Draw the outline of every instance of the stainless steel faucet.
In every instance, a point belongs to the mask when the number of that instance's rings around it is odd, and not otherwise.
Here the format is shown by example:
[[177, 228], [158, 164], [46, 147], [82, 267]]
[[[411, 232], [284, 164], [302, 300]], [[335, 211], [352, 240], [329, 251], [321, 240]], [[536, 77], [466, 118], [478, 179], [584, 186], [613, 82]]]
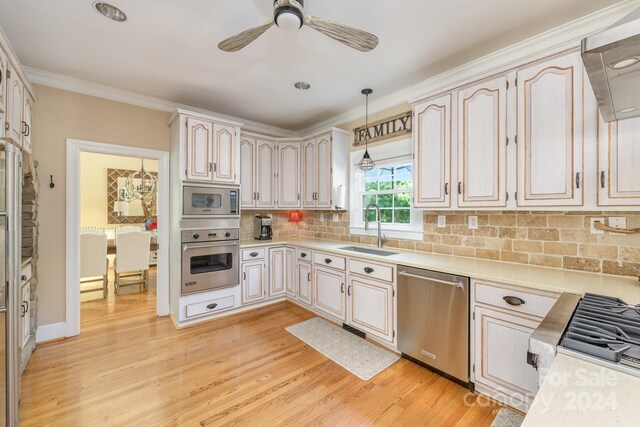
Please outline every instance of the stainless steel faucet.
[[378, 248], [382, 248], [382, 246], [384, 239], [381, 233], [381, 223], [380, 208], [375, 202], [371, 202], [366, 208], [365, 213], [365, 230], [367, 231], [369, 230], [369, 226], [368, 213], [373, 206], [376, 210], [377, 217], [378, 237]]

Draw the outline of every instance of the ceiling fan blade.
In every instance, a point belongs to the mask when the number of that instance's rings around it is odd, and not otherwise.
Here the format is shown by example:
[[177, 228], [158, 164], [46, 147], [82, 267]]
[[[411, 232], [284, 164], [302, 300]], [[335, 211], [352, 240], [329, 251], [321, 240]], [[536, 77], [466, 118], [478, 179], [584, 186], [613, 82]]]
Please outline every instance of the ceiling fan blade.
[[228, 52], [235, 52], [247, 46], [274, 25], [274, 21], [269, 22], [269, 23], [244, 31], [221, 42], [218, 46], [221, 50]]
[[368, 32], [319, 18], [307, 15], [305, 18], [305, 25], [306, 25], [348, 46], [363, 52], [368, 52], [376, 48], [379, 42], [379, 38]]

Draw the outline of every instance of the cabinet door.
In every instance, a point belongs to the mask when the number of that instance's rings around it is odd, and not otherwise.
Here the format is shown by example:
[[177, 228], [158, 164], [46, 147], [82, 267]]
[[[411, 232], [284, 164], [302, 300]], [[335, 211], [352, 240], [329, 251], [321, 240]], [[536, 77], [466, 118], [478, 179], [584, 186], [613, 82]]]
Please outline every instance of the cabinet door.
[[278, 147], [278, 185], [279, 193], [277, 197], [278, 207], [290, 209], [298, 209], [302, 206], [300, 197], [301, 189], [301, 144], [296, 142], [280, 143]]
[[187, 118], [187, 150], [186, 154], [187, 160], [187, 179], [192, 180], [198, 180], [211, 181], [213, 177], [213, 162], [212, 158], [213, 134], [213, 123], [191, 118]]
[[286, 290], [286, 285], [285, 252], [285, 248], [275, 248], [269, 250], [269, 274], [270, 278], [269, 283], [269, 296], [273, 297], [284, 294]]
[[318, 138], [316, 144], [317, 167], [316, 200], [316, 207], [321, 208], [332, 208], [332, 160], [331, 137], [329, 133]]
[[637, 169], [640, 164], [640, 118], [627, 119], [606, 124], [599, 115], [598, 169], [599, 173], [598, 180], [599, 191], [598, 196], [598, 204], [602, 206], [640, 206], [640, 174]]
[[213, 179], [215, 182], [228, 183], [236, 183], [236, 179], [237, 175], [235, 163], [236, 159], [235, 148], [235, 137], [236, 129], [231, 126], [227, 126], [219, 124], [214, 124], [213, 163]]
[[475, 381], [519, 399], [528, 404], [532, 401], [538, 388], [538, 374], [534, 367], [527, 364], [527, 355], [529, 338], [539, 323], [524, 317], [486, 309], [482, 307], [476, 307], [475, 316]]
[[22, 304], [21, 317], [21, 343], [20, 348], [24, 348], [29, 339], [30, 335], [30, 284], [26, 284], [26, 285], [22, 287], [21, 296], [22, 300]]
[[583, 205], [583, 65], [578, 52], [561, 58], [554, 59], [518, 72], [518, 139], [517, 143], [518, 159], [518, 206], [570, 206]]
[[256, 206], [262, 208], [275, 208], [275, 171], [276, 151], [274, 142], [257, 140], [256, 178], [256, 185], [257, 197]]
[[315, 139], [303, 142], [304, 173], [304, 208], [312, 208], [316, 207], [316, 193], [317, 171], [316, 146]]
[[289, 296], [294, 297], [296, 296], [296, 254], [295, 249], [291, 248], [285, 248], [285, 291]]
[[394, 306], [393, 302], [394, 296], [393, 284], [362, 278], [354, 277], [350, 278], [348, 289], [348, 300], [349, 304], [348, 313], [348, 323], [360, 330], [390, 342], [394, 342], [395, 334], [393, 327], [394, 311]]
[[30, 153], [32, 152], [31, 135], [32, 120], [33, 106], [33, 101], [30, 95], [24, 90], [24, 108], [23, 112], [24, 116], [23, 120], [24, 122], [25, 131], [23, 134], [23, 149]]
[[243, 264], [242, 303], [245, 304], [256, 302], [264, 300], [266, 295], [265, 278], [265, 266], [264, 262], [259, 262], [257, 263], [253, 263]]
[[[6, 56], [0, 48], [0, 111], [6, 111], [7, 105], [7, 74], [8, 64]], [[2, 136], [2, 132], [4, 132], [4, 123], [1, 123], [2, 125], [0, 129], [0, 136]]]
[[7, 82], [8, 98], [8, 105], [6, 115], [6, 120], [9, 124], [9, 128], [6, 136], [12, 139], [16, 144], [21, 145], [23, 132], [25, 128], [23, 124], [24, 88], [14, 69], [9, 64], [8, 68], [10, 71], [11, 78], [9, 78]]
[[315, 267], [314, 277], [315, 283], [315, 297], [314, 306], [319, 310], [342, 320], [346, 320], [345, 311], [345, 297], [346, 273], [322, 267]]
[[297, 262], [297, 300], [312, 306], [312, 292], [311, 269], [311, 264], [306, 262]]
[[458, 207], [506, 207], [506, 181], [507, 177], [506, 158], [507, 102], [507, 77], [503, 76], [494, 80], [482, 83], [459, 92], [458, 97], [458, 191]]
[[240, 172], [241, 194], [241, 208], [250, 208], [255, 207], [256, 202], [255, 177], [255, 165], [256, 141], [254, 138], [242, 137], [240, 145]]
[[413, 206], [418, 208], [439, 207], [450, 207], [451, 203], [450, 167], [451, 157], [451, 95], [447, 95], [424, 102], [414, 108], [415, 125], [414, 136], [414, 197]]

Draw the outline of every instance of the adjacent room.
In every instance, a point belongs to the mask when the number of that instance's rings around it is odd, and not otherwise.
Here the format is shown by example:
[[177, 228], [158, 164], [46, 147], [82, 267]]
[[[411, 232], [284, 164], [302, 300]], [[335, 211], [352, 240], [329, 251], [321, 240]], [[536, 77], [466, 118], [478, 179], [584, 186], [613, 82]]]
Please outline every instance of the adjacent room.
[[640, 375], [640, 0], [447, 1], [317, 0], [108, 0], [0, 0], [0, 426], [412, 426], [457, 427], [638, 426]]

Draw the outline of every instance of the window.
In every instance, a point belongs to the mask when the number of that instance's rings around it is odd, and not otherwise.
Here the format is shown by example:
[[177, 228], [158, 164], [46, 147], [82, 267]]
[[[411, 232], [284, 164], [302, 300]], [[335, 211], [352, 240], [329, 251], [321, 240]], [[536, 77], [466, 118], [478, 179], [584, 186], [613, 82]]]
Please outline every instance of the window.
[[354, 234], [375, 236], [377, 231], [374, 223], [368, 232], [363, 229], [367, 218], [371, 223], [377, 221], [376, 209], [370, 209], [365, 219], [366, 207], [374, 201], [380, 208], [380, 217], [382, 230], [387, 237], [418, 240], [423, 239], [423, 216], [422, 211], [412, 209], [413, 164], [411, 139], [369, 148], [369, 152], [377, 165], [373, 170], [364, 172], [357, 167], [358, 161], [362, 158], [363, 150], [354, 151], [351, 155], [351, 177], [352, 175], [350, 206], [350, 232]]

